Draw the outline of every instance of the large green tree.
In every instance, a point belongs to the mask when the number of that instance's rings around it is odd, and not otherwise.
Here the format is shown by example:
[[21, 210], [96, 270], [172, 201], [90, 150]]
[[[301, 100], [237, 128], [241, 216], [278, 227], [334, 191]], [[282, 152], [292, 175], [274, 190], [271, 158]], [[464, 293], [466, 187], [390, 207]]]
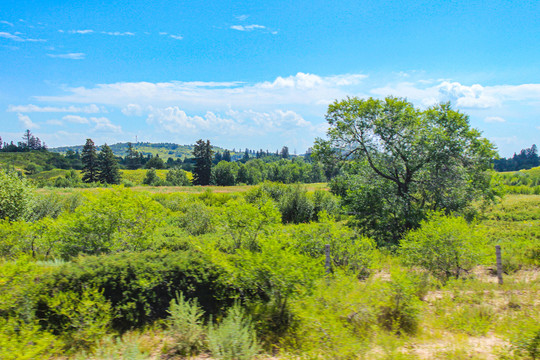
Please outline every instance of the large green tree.
[[95, 145], [92, 139], [87, 139], [85, 145], [82, 150], [81, 160], [83, 165], [82, 171], [83, 175], [82, 178], [83, 182], [87, 183], [98, 182], [98, 169], [97, 154]]
[[101, 148], [101, 150], [98, 156], [98, 181], [102, 183], [115, 184], [119, 184], [121, 178], [117, 161], [110, 147], [105, 143]]
[[196, 185], [209, 185], [211, 180], [212, 166], [213, 152], [211, 148], [210, 142], [208, 139], [206, 142], [201, 139], [196, 142], [194, 147], [193, 154], [195, 158], [196, 162], [193, 171], [194, 178], [193, 183]]
[[441, 210], [447, 213], [466, 210], [474, 200], [491, 196], [489, 170], [491, 166], [491, 160], [496, 154], [494, 147], [489, 141], [481, 137], [479, 131], [470, 127], [468, 116], [452, 109], [449, 103], [437, 105], [424, 110], [416, 109], [413, 104], [401, 98], [389, 97], [383, 100], [351, 98], [335, 102], [329, 106], [326, 118], [329, 124], [328, 140], [317, 140], [315, 155], [327, 161], [341, 160], [347, 162], [348, 174], [335, 181], [333, 189], [342, 195], [345, 203], [356, 218], [359, 226], [384, 242], [396, 243], [405, 231], [417, 227], [428, 211]]

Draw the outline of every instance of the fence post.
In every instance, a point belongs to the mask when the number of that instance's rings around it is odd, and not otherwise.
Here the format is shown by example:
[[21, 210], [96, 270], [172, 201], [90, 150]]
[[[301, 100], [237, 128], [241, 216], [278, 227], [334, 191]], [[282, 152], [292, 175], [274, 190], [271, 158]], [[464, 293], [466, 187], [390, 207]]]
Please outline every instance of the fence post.
[[498, 282], [501, 286], [503, 283], [503, 275], [502, 262], [501, 249], [500, 245], [496, 245], [495, 247], [496, 251], [496, 260], [497, 272]]
[[329, 274], [332, 272], [331, 265], [330, 250], [330, 246], [331, 245], [327, 244], [325, 246], [325, 252], [326, 258], [325, 263], [326, 273]]

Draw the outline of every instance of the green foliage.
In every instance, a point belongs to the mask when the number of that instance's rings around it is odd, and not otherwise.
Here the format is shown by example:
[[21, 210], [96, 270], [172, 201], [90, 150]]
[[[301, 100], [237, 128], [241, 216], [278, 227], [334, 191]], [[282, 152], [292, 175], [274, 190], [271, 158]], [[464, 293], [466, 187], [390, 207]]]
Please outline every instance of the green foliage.
[[313, 218], [314, 206], [307, 195], [307, 191], [298, 185], [287, 188], [289, 189], [279, 201], [279, 206], [282, 217], [282, 223], [295, 223], [308, 222]]
[[255, 332], [249, 316], [245, 315], [240, 306], [237, 304], [230, 308], [225, 318], [216, 326], [210, 326], [208, 330], [208, 346], [213, 356], [220, 359], [227, 360], [250, 360], [254, 358], [260, 350], [259, 345], [257, 341]]
[[10, 221], [14, 221], [27, 218], [30, 213], [33, 206], [33, 194], [31, 185], [23, 178], [12, 172], [6, 172], [0, 169], [0, 219], [6, 219]]
[[101, 147], [101, 151], [97, 157], [97, 180], [102, 183], [113, 184], [120, 184], [121, 177], [118, 166], [117, 161], [110, 147], [106, 144]]
[[213, 181], [216, 185], [221, 186], [232, 186], [236, 184], [238, 173], [238, 165], [235, 163], [224, 161], [220, 161], [212, 170]]
[[46, 305], [47, 311], [43, 314], [48, 320], [45, 326], [49, 328], [55, 334], [61, 335], [67, 345], [71, 348], [81, 348], [88, 349], [102, 337], [106, 334], [110, 326], [112, 318], [111, 304], [105, 298], [102, 292], [95, 288], [83, 287], [82, 292], [66, 291], [61, 291], [51, 294], [44, 298]]
[[150, 168], [150, 169], [146, 171], [146, 175], [142, 183], [145, 185], [156, 186], [158, 186], [162, 184], [162, 183], [161, 179], [157, 176], [156, 171], [154, 168]]
[[7, 320], [0, 316], [0, 358], [4, 360], [29, 360], [50, 358], [62, 354], [62, 342], [49, 332], [41, 329], [37, 322], [26, 322], [12, 318]]
[[86, 183], [94, 183], [99, 181], [98, 172], [98, 158], [95, 145], [91, 139], [87, 139], [85, 145], [82, 150], [81, 159], [83, 166], [82, 171], [83, 175], [81, 180]]
[[167, 172], [166, 179], [167, 183], [168, 183], [173, 186], [190, 186], [191, 182], [187, 175], [186, 171], [183, 170], [179, 168], [172, 168]]
[[480, 264], [485, 248], [485, 242], [484, 235], [476, 229], [468, 225], [463, 218], [444, 215], [440, 213], [432, 213], [427, 220], [421, 222], [419, 229], [411, 231], [403, 238], [400, 244], [400, 253], [405, 263], [411, 266], [418, 266], [427, 270], [443, 282], [452, 277], [458, 278], [464, 275], [474, 266]]
[[[99, 289], [105, 299], [111, 304], [113, 317], [111, 326], [117, 330], [125, 330], [167, 317], [170, 303], [179, 291], [188, 299], [197, 298], [202, 308], [209, 314], [217, 314], [227, 305], [233, 293], [232, 288], [225, 284], [225, 274], [222, 269], [211, 263], [208, 258], [199, 253], [191, 251], [168, 252], [121, 253], [109, 255], [82, 257], [57, 268], [55, 272], [45, 279], [45, 296], [51, 297], [55, 294], [71, 292], [82, 295], [87, 288]], [[56, 323], [53, 316], [47, 317], [51, 312], [49, 301], [43, 301], [40, 308], [39, 317], [52, 324]]]
[[193, 172], [194, 178], [193, 185], [209, 185], [211, 181], [212, 165], [213, 152], [210, 145], [210, 141], [208, 140], [205, 142], [201, 139], [196, 142], [193, 150], [193, 154], [196, 160], [196, 164]]
[[133, 336], [114, 337], [110, 336], [106, 336], [90, 351], [83, 350], [75, 355], [73, 358], [77, 360], [99, 359], [100, 360], [148, 360], [149, 356], [148, 352], [142, 350], [140, 345], [137, 340], [133, 338]]
[[426, 211], [442, 210], [447, 213], [466, 210], [476, 199], [492, 199], [494, 195], [490, 188], [490, 177], [491, 159], [496, 155], [493, 144], [480, 136], [480, 132], [470, 127], [467, 116], [451, 109], [450, 104], [441, 104], [422, 111], [404, 99], [388, 97], [383, 100], [350, 98], [330, 104], [326, 117], [330, 127], [327, 133], [329, 141], [318, 140], [316, 151], [319, 157], [332, 158], [356, 162], [359, 166], [351, 177], [353, 184], [345, 194], [349, 204], [362, 203], [351, 208], [363, 229], [370, 231], [387, 243], [396, 244], [405, 231], [415, 228], [423, 218]]
[[178, 293], [176, 299], [172, 300], [168, 311], [170, 315], [168, 319], [168, 333], [173, 339], [173, 347], [181, 356], [191, 356], [196, 355], [200, 352], [204, 345], [205, 330], [202, 323], [204, 314], [202, 310], [198, 305], [196, 299], [185, 300], [183, 293]]
[[336, 222], [324, 212], [320, 216], [319, 223], [301, 224], [288, 228], [288, 233], [291, 239], [291, 243], [297, 248], [299, 252], [314, 258], [322, 258], [325, 254], [325, 245], [330, 245], [330, 253], [333, 267], [349, 271], [355, 274], [360, 278], [368, 276], [377, 258], [377, 253], [375, 247], [375, 242], [369, 238], [363, 237], [350, 228]]
[[214, 227], [214, 211], [200, 202], [196, 201], [190, 203], [190, 206], [186, 208], [184, 213], [177, 217], [177, 221], [178, 225], [190, 234], [195, 236], [205, 234], [213, 231]]
[[117, 189], [104, 191], [96, 195], [89, 195], [87, 201], [75, 209], [74, 213], [64, 214], [60, 217], [62, 245], [61, 254], [65, 257], [75, 256], [80, 253], [91, 254], [106, 253], [112, 251], [137, 251], [151, 248], [153, 232], [161, 222], [161, 217], [164, 213], [164, 209], [147, 194], [132, 192], [128, 189], [116, 188]]
[[230, 235], [232, 242], [223, 244], [223, 249], [227, 251], [232, 252], [237, 249], [244, 248], [253, 251], [257, 250], [259, 247], [257, 239], [260, 234], [265, 232], [268, 227], [279, 223], [280, 215], [273, 201], [269, 199], [262, 199], [252, 204], [248, 203], [243, 199], [229, 201], [225, 204], [221, 215], [219, 219], [221, 226], [226, 233]]

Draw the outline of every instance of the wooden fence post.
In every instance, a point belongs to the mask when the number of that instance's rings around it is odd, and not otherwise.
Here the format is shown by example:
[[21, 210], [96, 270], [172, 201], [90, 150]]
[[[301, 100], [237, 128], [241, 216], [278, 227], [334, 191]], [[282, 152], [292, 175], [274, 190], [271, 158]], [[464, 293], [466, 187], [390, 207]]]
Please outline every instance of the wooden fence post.
[[330, 255], [330, 246], [331, 245], [327, 244], [325, 246], [325, 252], [326, 258], [325, 263], [326, 273], [329, 274], [332, 272], [331, 260]]
[[496, 251], [496, 260], [497, 272], [498, 282], [501, 286], [503, 283], [503, 275], [502, 262], [501, 249], [500, 245], [496, 245], [495, 247]]

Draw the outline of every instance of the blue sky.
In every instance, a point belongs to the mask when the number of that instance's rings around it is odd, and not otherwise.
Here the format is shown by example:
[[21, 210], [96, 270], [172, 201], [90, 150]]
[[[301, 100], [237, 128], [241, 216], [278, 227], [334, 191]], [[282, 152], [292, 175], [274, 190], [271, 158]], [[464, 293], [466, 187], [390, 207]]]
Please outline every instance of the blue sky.
[[325, 112], [329, 103], [347, 96], [380, 97], [391, 95], [405, 97], [421, 108], [443, 101], [451, 101], [454, 107], [469, 115], [471, 123], [496, 144], [503, 157], [540, 141], [540, 1], [293, 1], [162, 1], [158, 4], [148, 1], [20, 1], [4, 0], [0, 6], [0, 136], [5, 140], [19, 140], [23, 131], [29, 128], [50, 146], [83, 144], [87, 137], [99, 144], [132, 141], [194, 143], [198, 138], [210, 139], [213, 144], [226, 147], [276, 150], [285, 145], [301, 154], [326, 132]]

